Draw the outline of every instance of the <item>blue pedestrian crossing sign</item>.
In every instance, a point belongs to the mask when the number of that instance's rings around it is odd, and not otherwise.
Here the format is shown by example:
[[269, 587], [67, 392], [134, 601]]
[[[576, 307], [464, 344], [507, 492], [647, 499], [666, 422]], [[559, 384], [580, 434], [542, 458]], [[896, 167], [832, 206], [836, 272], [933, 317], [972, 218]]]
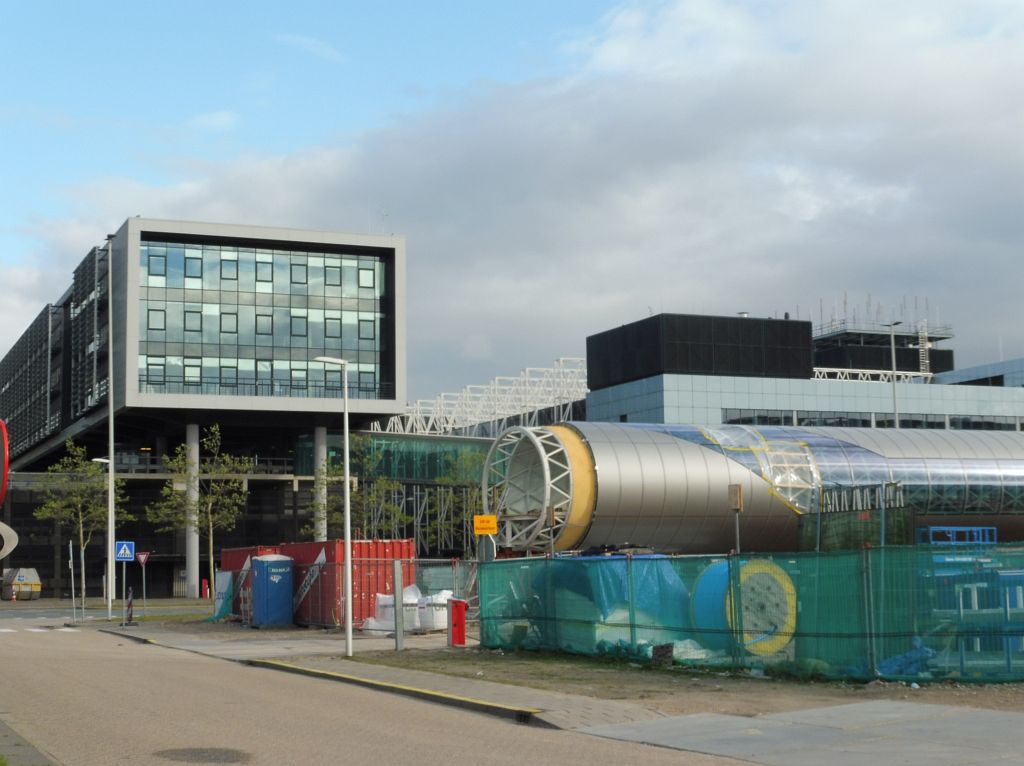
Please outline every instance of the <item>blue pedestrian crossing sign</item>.
[[115, 544], [115, 561], [123, 561], [130, 562], [135, 560], [135, 541], [117, 541]]

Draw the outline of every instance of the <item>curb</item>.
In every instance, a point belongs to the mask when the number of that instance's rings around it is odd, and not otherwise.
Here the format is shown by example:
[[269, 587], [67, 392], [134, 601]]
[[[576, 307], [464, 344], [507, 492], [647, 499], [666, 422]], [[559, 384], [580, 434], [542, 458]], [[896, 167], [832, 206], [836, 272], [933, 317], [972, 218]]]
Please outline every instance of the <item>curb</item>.
[[0, 721], [0, 757], [11, 766], [55, 766], [56, 762], [48, 757], [20, 735], [5, 722]]
[[368, 679], [363, 677], [311, 669], [280, 661], [255, 659], [241, 661], [251, 666], [278, 670], [313, 677], [343, 682], [381, 691], [389, 692], [449, 706], [511, 719], [518, 723], [550, 728], [558, 728], [537, 717], [543, 710], [536, 708], [521, 708], [427, 689]]
[[[241, 664], [352, 684], [375, 690], [393, 693], [449, 706], [513, 720], [517, 723], [546, 728], [559, 728], [538, 717], [544, 710], [537, 708], [523, 708], [416, 687], [369, 679], [358, 676], [312, 669], [277, 660], [255, 659], [229, 660]], [[112, 628], [99, 631], [140, 643], [168, 648], [177, 648], [162, 644], [154, 639], [127, 633]], [[209, 656], [204, 653], [186, 649], [194, 653]]]
[[[114, 628], [99, 628], [98, 632], [104, 633], [115, 636], [129, 639], [137, 643], [150, 644], [148, 645], [162, 646], [159, 642], [153, 639], [142, 636], [134, 635], [126, 633], [122, 630], [118, 630]], [[166, 647], [170, 648], [174, 647]]]

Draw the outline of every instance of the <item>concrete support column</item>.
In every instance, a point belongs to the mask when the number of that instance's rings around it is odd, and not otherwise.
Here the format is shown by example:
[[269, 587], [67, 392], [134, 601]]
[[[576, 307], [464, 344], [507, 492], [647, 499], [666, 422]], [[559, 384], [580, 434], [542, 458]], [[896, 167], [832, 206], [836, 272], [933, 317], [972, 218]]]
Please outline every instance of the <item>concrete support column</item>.
[[314, 433], [314, 473], [315, 477], [314, 494], [314, 541], [327, 541], [327, 515], [326, 511], [327, 493], [327, 450], [326, 427], [316, 426]]
[[[186, 570], [186, 596], [190, 598], [199, 598], [199, 536], [195, 519], [191, 519], [185, 528]], [[197, 503], [199, 495], [199, 425], [189, 423], [186, 427], [186, 445], [188, 457], [188, 474], [186, 488], [187, 496], [191, 506]]]

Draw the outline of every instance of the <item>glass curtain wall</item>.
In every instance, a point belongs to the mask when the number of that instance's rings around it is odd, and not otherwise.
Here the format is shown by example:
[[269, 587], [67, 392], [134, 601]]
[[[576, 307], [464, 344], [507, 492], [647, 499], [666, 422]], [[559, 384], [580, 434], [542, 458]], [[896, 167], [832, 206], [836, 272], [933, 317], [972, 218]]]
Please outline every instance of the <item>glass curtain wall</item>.
[[[902, 486], [908, 510], [921, 514], [1018, 514], [1024, 512], [1024, 453], [1020, 459], [983, 457], [965, 446], [959, 457], [920, 457], [888, 458], [856, 444], [822, 433], [795, 428], [720, 426], [705, 428], [666, 425], [646, 426], [633, 426], [658, 430], [718, 451], [761, 475], [766, 457], [790, 447], [805, 450], [814, 464], [823, 488], [872, 485], [895, 482]], [[806, 497], [794, 502], [804, 512], [816, 511]], [[957, 448], [950, 442], [950, 452]]]
[[312, 397], [342, 397], [341, 370], [313, 361], [318, 354], [349, 359], [349, 395], [353, 398], [392, 398], [393, 386], [388, 360], [388, 264], [384, 257], [369, 254], [273, 249], [240, 245], [165, 241], [140, 242], [139, 378], [141, 391], [182, 394]]

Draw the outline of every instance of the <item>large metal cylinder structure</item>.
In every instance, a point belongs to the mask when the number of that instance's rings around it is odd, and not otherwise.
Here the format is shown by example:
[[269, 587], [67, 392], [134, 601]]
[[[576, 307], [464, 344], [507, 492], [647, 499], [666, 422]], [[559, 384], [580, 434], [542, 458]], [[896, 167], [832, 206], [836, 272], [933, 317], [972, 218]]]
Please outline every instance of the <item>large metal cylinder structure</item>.
[[554, 552], [626, 544], [670, 552], [693, 553], [724, 552], [735, 546], [734, 515], [729, 506], [729, 485], [741, 485], [745, 507], [739, 518], [743, 551], [795, 550], [801, 515], [819, 512], [823, 489], [898, 482], [919, 526], [951, 523], [951, 516], [970, 515], [970, 523], [999, 526], [1001, 539], [1024, 539], [1024, 434], [1017, 432], [776, 427], [625, 424], [574, 422], [550, 427], [509, 429], [495, 440], [484, 467], [483, 486], [485, 512], [499, 515], [499, 546], [522, 551]]

